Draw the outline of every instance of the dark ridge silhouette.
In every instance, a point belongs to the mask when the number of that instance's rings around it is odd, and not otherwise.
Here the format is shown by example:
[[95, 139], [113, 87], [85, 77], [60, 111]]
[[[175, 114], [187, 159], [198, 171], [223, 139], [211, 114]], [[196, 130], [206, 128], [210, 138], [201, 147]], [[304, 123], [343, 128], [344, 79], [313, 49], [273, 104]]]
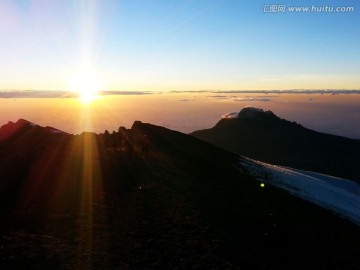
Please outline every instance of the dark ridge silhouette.
[[24, 129], [25, 129], [31, 125], [31, 122], [28, 121], [23, 119], [19, 119], [16, 123], [14, 123], [10, 121], [6, 124], [1, 127], [0, 130], [0, 140], [4, 140], [9, 138], [13, 136], [18, 132], [20, 132]]
[[350, 179], [360, 182], [360, 140], [352, 139], [318, 132], [308, 129], [295, 122], [291, 122], [278, 117], [270, 111], [264, 111], [260, 109], [252, 108], [243, 108], [236, 117], [221, 119], [213, 128], [196, 131], [190, 134], [234, 153], [250, 157], [262, 161], [274, 164], [287, 166], [295, 168], [313, 171]]
[[20, 119], [15, 123], [10, 121], [6, 124], [0, 127], [0, 142], [9, 139], [13, 139], [17, 137], [18, 135], [21, 136], [29, 132], [32, 132], [36, 130], [42, 132], [57, 133], [68, 134], [65, 132], [49, 126], [43, 127], [42, 127], [24, 119]]
[[[0, 264], [2, 269], [277, 269], [359, 269], [360, 232], [358, 226], [310, 203], [294, 197], [281, 190], [272, 187], [260, 188], [259, 182], [235, 167], [239, 157], [234, 154], [189, 135], [137, 121], [129, 130], [121, 126], [117, 132], [97, 134], [85, 132], [80, 135], [71, 135], [60, 132], [53, 133], [39, 126], [26, 127], [5, 140], [0, 141], [0, 249]], [[149, 141], [147, 156], [141, 156], [141, 139], [145, 134]], [[129, 155], [129, 148], [134, 152]]]

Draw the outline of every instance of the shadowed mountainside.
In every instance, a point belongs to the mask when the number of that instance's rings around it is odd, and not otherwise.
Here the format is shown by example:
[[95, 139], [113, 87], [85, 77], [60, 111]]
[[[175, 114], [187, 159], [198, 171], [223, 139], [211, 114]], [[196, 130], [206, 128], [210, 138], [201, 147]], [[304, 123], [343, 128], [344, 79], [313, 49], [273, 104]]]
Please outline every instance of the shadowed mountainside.
[[[28, 124], [16, 130], [4, 140], [0, 141], [0, 244], [1, 250], [0, 259], [1, 269], [219, 269], [358, 269], [360, 242], [359, 227], [324, 210], [275, 188], [268, 186], [261, 188], [259, 182], [234, 167], [240, 157], [191, 136], [153, 125], [135, 122], [131, 129], [126, 132], [134, 147], [133, 155], [125, 145], [109, 146], [105, 134], [84, 133], [80, 135], [71, 135]], [[141, 157], [141, 139], [145, 133], [151, 142], [147, 157]], [[119, 138], [120, 130], [112, 134], [112, 139]]]
[[229, 118], [223, 118], [212, 128], [193, 132], [191, 135], [223, 148], [234, 153], [250, 157], [264, 162], [317, 172], [350, 179], [360, 182], [360, 140], [356, 140], [338, 136], [317, 132], [306, 128], [294, 122], [287, 121], [278, 117], [270, 111], [264, 111], [260, 109], [252, 108], [245, 108], [240, 111], [238, 115], [233, 115]]

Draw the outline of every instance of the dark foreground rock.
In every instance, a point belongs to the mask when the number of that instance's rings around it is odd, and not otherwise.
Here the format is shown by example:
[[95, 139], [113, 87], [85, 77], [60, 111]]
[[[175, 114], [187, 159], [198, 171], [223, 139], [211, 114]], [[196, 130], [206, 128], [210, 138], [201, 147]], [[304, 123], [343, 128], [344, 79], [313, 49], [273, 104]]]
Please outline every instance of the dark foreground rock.
[[[1, 269], [359, 269], [360, 232], [359, 227], [326, 211], [277, 189], [269, 187], [261, 188], [259, 182], [234, 167], [238, 157], [233, 154], [190, 136], [152, 125], [135, 122], [131, 130], [126, 131], [126, 137], [133, 145], [133, 154], [123, 138], [121, 143], [109, 144], [105, 134], [85, 133], [77, 136], [60, 133], [51, 133], [44, 129], [31, 127], [0, 143], [0, 261]], [[141, 139], [144, 134], [148, 136], [150, 143], [147, 156], [141, 154]], [[112, 134], [111, 139], [121, 138], [120, 131]]]

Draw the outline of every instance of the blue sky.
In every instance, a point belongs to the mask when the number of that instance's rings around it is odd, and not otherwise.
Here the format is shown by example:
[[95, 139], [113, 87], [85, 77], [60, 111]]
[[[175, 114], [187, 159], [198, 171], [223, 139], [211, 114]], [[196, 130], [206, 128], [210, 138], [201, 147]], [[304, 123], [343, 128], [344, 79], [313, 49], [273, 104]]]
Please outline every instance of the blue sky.
[[[190, 90], [209, 89], [213, 90], [274, 89], [360, 89], [360, 2], [331, 0], [303, 1], [195, 0], [160, 1], [150, 0], [105, 1], [95, 0], [82, 1], [78, 0], [1, 0], [0, 5], [0, 60], [0, 90], [14, 89], [63, 90], [69, 89], [69, 81], [80, 72], [89, 72], [89, 81], [95, 77], [102, 82], [101, 87], [108, 90]], [[353, 12], [314, 13], [298, 12], [271, 13], [262, 11], [262, 7], [269, 4], [291, 6], [344, 6], [355, 7]]]

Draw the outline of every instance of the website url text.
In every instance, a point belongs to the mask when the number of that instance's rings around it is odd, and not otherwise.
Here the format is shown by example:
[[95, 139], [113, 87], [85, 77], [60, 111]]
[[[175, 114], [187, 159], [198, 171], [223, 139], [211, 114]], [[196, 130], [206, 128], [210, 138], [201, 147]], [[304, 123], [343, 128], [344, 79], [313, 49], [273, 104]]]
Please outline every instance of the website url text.
[[354, 12], [355, 8], [352, 6], [330, 6], [326, 5], [318, 6], [313, 5], [311, 6], [290, 6], [282, 5], [273, 4], [269, 5], [262, 5], [261, 10], [264, 13], [278, 13], [293, 12], [314, 13], [345, 13]]

